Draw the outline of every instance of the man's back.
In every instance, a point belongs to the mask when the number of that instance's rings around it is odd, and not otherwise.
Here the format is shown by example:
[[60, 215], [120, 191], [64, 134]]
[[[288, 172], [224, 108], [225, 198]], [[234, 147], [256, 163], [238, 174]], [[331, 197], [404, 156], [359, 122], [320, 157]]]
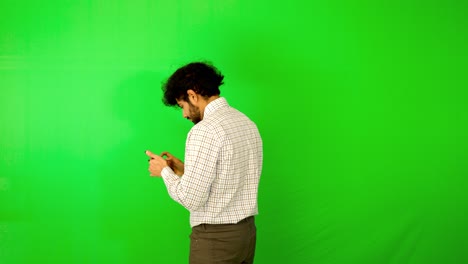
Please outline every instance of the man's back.
[[[249, 216], [258, 214], [257, 199], [258, 185], [262, 167], [262, 142], [256, 125], [244, 114], [229, 106], [225, 99], [221, 97], [209, 104], [205, 110], [204, 119], [191, 129], [187, 138], [185, 163], [186, 171], [194, 167], [200, 171], [199, 179], [194, 179], [193, 185], [204, 185], [209, 184], [209, 192], [204, 205], [191, 211], [191, 225], [195, 226], [201, 223], [218, 224], [235, 223]], [[206, 167], [214, 166], [214, 170], [199, 170], [204, 164], [212, 164]]]

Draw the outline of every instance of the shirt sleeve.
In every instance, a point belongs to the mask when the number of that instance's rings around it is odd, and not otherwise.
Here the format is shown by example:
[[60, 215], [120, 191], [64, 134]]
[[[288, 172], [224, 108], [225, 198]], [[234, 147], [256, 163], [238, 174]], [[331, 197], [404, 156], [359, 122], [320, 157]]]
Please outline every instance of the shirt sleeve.
[[199, 124], [191, 130], [187, 138], [185, 155], [184, 174], [180, 177], [175, 174], [168, 166], [162, 170], [162, 176], [170, 196], [173, 199], [190, 211], [195, 211], [199, 210], [205, 205], [208, 200], [211, 186], [216, 176], [217, 163], [220, 147], [220, 141], [214, 132], [206, 127]]

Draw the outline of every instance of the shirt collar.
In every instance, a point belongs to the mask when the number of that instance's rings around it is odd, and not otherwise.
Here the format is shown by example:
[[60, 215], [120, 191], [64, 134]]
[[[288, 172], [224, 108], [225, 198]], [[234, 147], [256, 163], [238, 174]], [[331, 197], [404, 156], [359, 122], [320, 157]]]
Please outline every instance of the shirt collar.
[[208, 104], [205, 108], [204, 113], [204, 117], [205, 117], [216, 111], [218, 109], [224, 107], [229, 106], [228, 102], [227, 101], [224, 97], [219, 97]]

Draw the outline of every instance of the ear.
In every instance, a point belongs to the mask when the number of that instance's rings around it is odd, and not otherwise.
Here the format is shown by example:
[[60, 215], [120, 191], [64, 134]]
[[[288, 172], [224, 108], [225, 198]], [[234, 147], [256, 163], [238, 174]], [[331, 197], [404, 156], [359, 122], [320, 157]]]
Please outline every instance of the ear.
[[198, 94], [194, 91], [192, 89], [188, 89], [190, 90], [187, 90], [187, 93], [189, 102], [193, 104], [193, 105], [197, 105], [198, 101]]

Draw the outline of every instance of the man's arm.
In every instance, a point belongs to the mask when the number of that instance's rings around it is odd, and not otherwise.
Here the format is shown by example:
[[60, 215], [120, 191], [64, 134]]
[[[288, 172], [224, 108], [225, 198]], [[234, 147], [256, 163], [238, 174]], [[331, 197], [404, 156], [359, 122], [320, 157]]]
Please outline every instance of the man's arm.
[[216, 174], [216, 168], [220, 146], [218, 138], [214, 133], [204, 126], [196, 126], [189, 134], [186, 144], [186, 148], [184, 170], [182, 177], [179, 177], [171, 168], [167, 167], [163, 169], [161, 174], [171, 197], [190, 211], [195, 211], [204, 206], [209, 196], [211, 185], [215, 178]]

